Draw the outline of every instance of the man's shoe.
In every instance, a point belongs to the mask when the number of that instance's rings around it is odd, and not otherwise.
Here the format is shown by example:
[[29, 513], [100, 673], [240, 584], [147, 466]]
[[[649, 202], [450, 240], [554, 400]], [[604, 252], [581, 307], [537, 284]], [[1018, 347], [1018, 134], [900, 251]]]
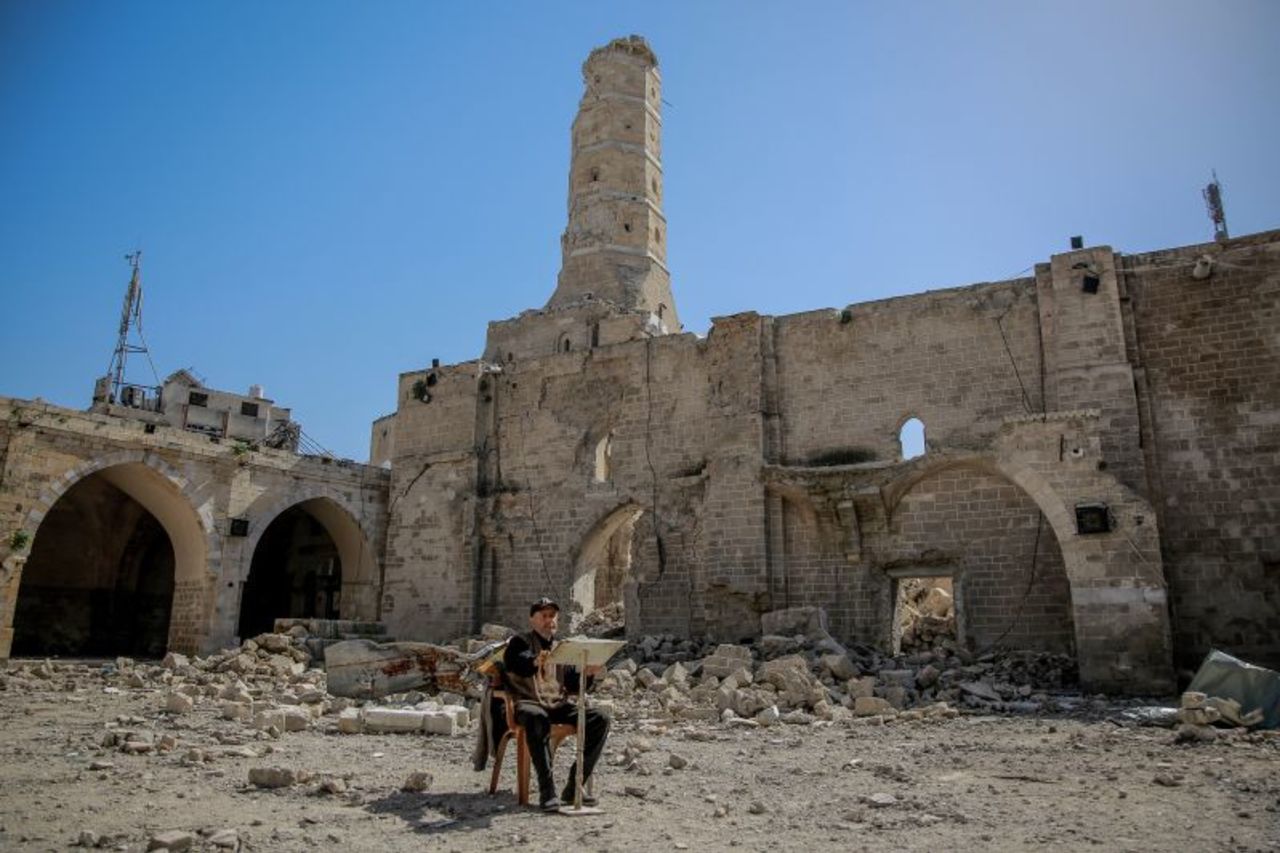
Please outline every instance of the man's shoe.
[[561, 800], [554, 796], [541, 800], [540, 805], [540, 809], [544, 812], [550, 813], [554, 812], [558, 812], [562, 805]]
[[[574, 803], [574, 792], [571, 788], [567, 788], [562, 794], [561, 799], [566, 806], [572, 807]], [[598, 803], [598, 799], [590, 794], [584, 791], [582, 799], [581, 805], [587, 807], [595, 807]]]

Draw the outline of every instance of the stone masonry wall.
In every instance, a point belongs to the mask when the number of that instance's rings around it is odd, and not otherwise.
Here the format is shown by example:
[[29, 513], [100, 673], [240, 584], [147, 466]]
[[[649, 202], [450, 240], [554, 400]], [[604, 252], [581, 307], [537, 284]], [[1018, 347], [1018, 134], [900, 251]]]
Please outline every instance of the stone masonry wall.
[[[1162, 547], [1172, 601], [1177, 666], [1192, 670], [1212, 646], [1265, 666], [1280, 667], [1280, 233], [1274, 231], [1226, 243], [1130, 256], [1122, 264], [1133, 305], [1139, 367], [1144, 373], [1144, 401], [1150, 412], [1143, 439], [1157, 479], [1157, 508], [1161, 517]], [[1191, 277], [1196, 258], [1206, 254], [1215, 259], [1211, 277], [1201, 281]]]

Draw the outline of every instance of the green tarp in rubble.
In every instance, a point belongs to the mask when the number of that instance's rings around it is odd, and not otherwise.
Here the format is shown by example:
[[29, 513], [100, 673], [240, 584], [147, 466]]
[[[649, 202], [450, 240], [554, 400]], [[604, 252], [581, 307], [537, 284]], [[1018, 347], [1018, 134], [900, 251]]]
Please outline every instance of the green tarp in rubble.
[[1201, 692], [1209, 696], [1237, 700], [1242, 713], [1247, 713], [1257, 708], [1263, 709], [1263, 719], [1259, 727], [1269, 729], [1280, 728], [1280, 673], [1245, 662], [1218, 650], [1211, 650], [1204, 660], [1187, 690]]

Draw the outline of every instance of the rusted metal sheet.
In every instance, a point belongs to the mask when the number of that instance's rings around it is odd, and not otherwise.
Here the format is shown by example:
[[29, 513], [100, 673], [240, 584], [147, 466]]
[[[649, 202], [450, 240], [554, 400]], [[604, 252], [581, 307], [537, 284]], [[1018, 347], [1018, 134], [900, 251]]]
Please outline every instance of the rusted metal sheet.
[[463, 676], [467, 669], [469, 657], [458, 649], [417, 642], [398, 642], [379, 644], [363, 638], [337, 643], [326, 648], [325, 657], [328, 690], [332, 695], [368, 699], [416, 689], [434, 693], [445, 691], [464, 693], [467, 688]]

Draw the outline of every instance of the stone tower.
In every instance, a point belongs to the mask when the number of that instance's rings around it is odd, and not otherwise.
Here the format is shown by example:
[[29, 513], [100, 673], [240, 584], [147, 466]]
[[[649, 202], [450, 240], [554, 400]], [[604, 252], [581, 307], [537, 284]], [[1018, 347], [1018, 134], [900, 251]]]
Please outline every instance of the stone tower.
[[583, 66], [585, 89], [573, 127], [567, 227], [562, 239], [562, 265], [556, 289], [546, 308], [559, 309], [588, 300], [600, 300], [626, 312], [643, 313], [650, 332], [677, 332], [681, 329], [674, 303], [666, 260], [666, 223], [662, 210], [661, 123], [661, 82], [655, 54], [642, 37], [632, 35], [592, 51]]

